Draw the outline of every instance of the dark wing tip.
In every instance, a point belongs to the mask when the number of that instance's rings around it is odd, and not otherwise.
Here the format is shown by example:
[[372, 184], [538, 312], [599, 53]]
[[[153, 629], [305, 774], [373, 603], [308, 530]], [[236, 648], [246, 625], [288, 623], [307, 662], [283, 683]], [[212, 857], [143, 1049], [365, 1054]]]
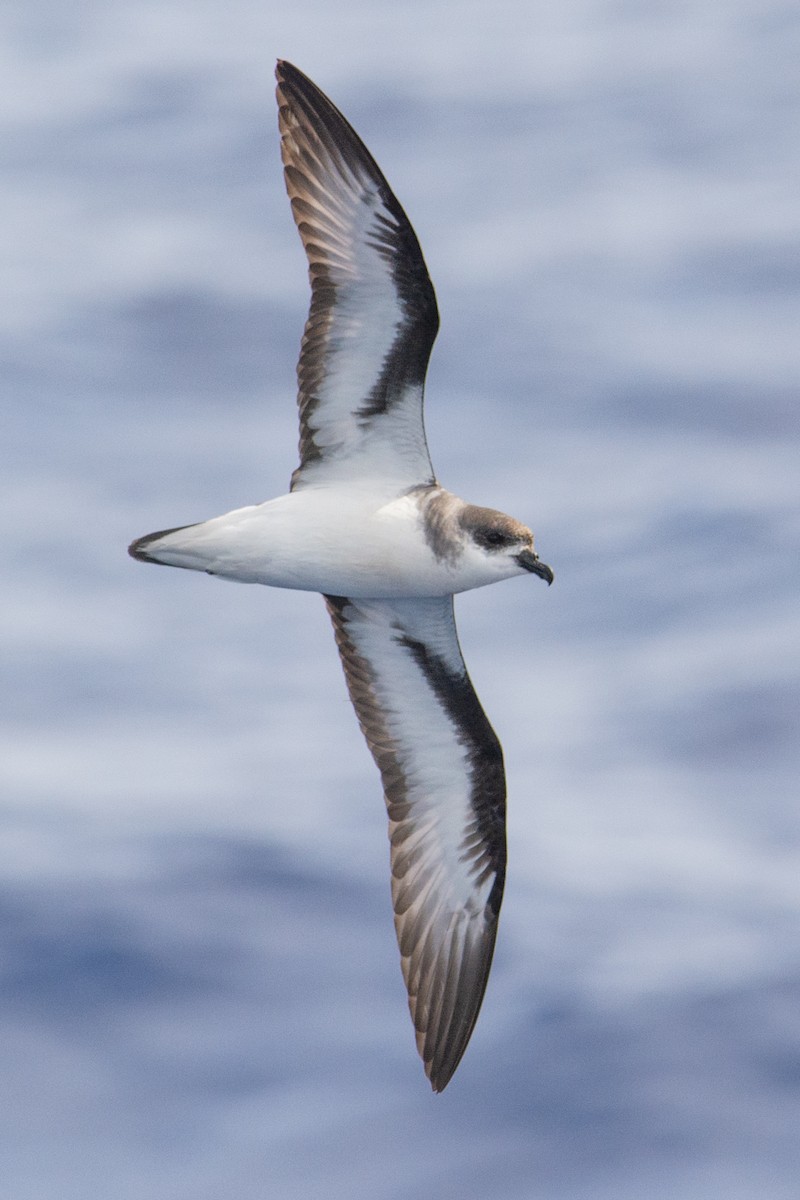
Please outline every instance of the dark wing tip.
[[461, 950], [461, 962], [456, 964], [454, 974], [452, 964], [439, 996], [434, 999], [430, 994], [424, 1006], [439, 1014], [432, 1027], [424, 1032], [418, 1028], [418, 1047], [432, 1090], [437, 1094], [446, 1088], [460, 1064], [472, 1036], [484, 999], [492, 962], [497, 932], [497, 917], [486, 917], [485, 926], [470, 947], [468, 938]]
[[294, 74], [301, 75], [302, 73], [291, 63], [287, 60], [279, 58], [276, 61], [275, 75], [277, 80], [280, 81], [288, 75]]
[[323, 91], [306, 75], [292, 64], [284, 60], [278, 60], [276, 67], [277, 88], [276, 93], [279, 111], [279, 124], [282, 135], [282, 149], [285, 164], [293, 163], [295, 156], [284, 141], [287, 135], [300, 133], [302, 140], [322, 145], [329, 154], [340, 156], [347, 169], [358, 174], [363, 172], [371, 179], [389, 208], [397, 211], [406, 219], [383, 174], [373, 156], [348, 120]]
[[286, 84], [293, 85], [299, 90], [305, 87], [313, 91], [317, 90], [314, 84], [307, 76], [291, 63], [286, 60], [278, 59], [276, 64], [275, 75], [278, 85]]

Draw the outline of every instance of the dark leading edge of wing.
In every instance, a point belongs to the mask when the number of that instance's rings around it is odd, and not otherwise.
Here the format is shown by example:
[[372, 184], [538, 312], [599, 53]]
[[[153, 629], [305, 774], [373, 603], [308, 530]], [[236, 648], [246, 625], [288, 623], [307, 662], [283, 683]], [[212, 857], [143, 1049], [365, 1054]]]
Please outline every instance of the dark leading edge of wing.
[[293, 487], [305, 483], [307, 470], [333, 470], [356, 453], [366, 453], [365, 471], [370, 469], [369, 454], [386, 461], [389, 473], [398, 472], [410, 485], [433, 482], [423, 428], [422, 393], [427, 364], [439, 324], [435, 296], [416, 235], [372, 156], [341, 113], [305, 75], [283, 60], [277, 65], [279, 121], [286, 184], [293, 213], [308, 259], [312, 297], [298, 365], [300, 424], [300, 465], [293, 478]]
[[402, 966], [420, 1054], [434, 1091], [446, 1087], [466, 1048], [479, 1013], [492, 960], [505, 876], [505, 781], [501, 747], [472, 687], [458, 645], [451, 597], [419, 601], [373, 601], [326, 597], [351, 697], [364, 735], [381, 773], [389, 818], [393, 905]]

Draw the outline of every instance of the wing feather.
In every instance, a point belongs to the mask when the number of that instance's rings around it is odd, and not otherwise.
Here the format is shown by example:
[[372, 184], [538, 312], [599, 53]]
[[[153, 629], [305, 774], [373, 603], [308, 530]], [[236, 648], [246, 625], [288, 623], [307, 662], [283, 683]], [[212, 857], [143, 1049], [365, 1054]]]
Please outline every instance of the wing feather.
[[326, 597], [351, 697], [364, 735], [381, 773], [389, 818], [393, 901], [396, 931], [418, 1049], [434, 1091], [444, 1089], [465, 1051], [481, 1005], [492, 960], [505, 874], [505, 783], [501, 748], [472, 687], [458, 645], [451, 597], [414, 601], [373, 601]]
[[281, 145], [286, 185], [297, 227], [307, 255], [312, 296], [298, 366], [300, 433], [300, 465], [293, 477], [293, 489], [339, 473], [352, 478], [355, 471], [413, 486], [434, 481], [425, 438], [422, 409], [425, 372], [438, 327], [436, 299], [415, 233], [375, 161], [345, 118], [311, 81], [288, 62], [279, 62], [276, 73]]

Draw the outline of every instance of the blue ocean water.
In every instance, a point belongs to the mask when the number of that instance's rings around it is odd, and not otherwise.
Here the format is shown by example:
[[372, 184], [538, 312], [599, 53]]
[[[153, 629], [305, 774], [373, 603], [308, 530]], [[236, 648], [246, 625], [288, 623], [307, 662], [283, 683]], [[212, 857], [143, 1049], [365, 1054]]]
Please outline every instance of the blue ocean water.
[[[8, 4], [0, 38], [4, 86], [0, 358], [2, 362], [3, 652], [0, 1064], [4, 1189], [17, 1200], [265, 1198], [609, 1200], [795, 1197], [800, 1166], [800, 822], [798, 800], [800, 681], [798, 399], [798, 15], [791, 4], [501, 3], [296, 3], [290, 15], [251, 0], [49, 4]], [[135, 565], [124, 547], [147, 530], [200, 519], [284, 491], [295, 462], [294, 368], [306, 303], [305, 268], [281, 182], [271, 78], [276, 55], [296, 61], [341, 105], [382, 165], [421, 238], [444, 318], [428, 381], [428, 434], [444, 485], [530, 522], [557, 581], [549, 591], [523, 580], [459, 598], [459, 628], [471, 674], [505, 749], [509, 781], [510, 874], [493, 977], [471, 1047], [447, 1093], [431, 1096], [415, 1054], [391, 923], [384, 811], [377, 777], [354, 721], [321, 601]]]

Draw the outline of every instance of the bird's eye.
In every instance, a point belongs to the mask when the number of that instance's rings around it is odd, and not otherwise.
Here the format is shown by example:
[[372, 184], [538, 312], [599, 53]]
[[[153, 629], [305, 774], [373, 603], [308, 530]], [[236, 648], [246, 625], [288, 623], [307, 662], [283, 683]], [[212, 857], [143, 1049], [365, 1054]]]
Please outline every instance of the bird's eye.
[[500, 530], [494, 529], [490, 529], [483, 532], [480, 540], [488, 548], [500, 548], [510, 544], [511, 540], [508, 535]]

